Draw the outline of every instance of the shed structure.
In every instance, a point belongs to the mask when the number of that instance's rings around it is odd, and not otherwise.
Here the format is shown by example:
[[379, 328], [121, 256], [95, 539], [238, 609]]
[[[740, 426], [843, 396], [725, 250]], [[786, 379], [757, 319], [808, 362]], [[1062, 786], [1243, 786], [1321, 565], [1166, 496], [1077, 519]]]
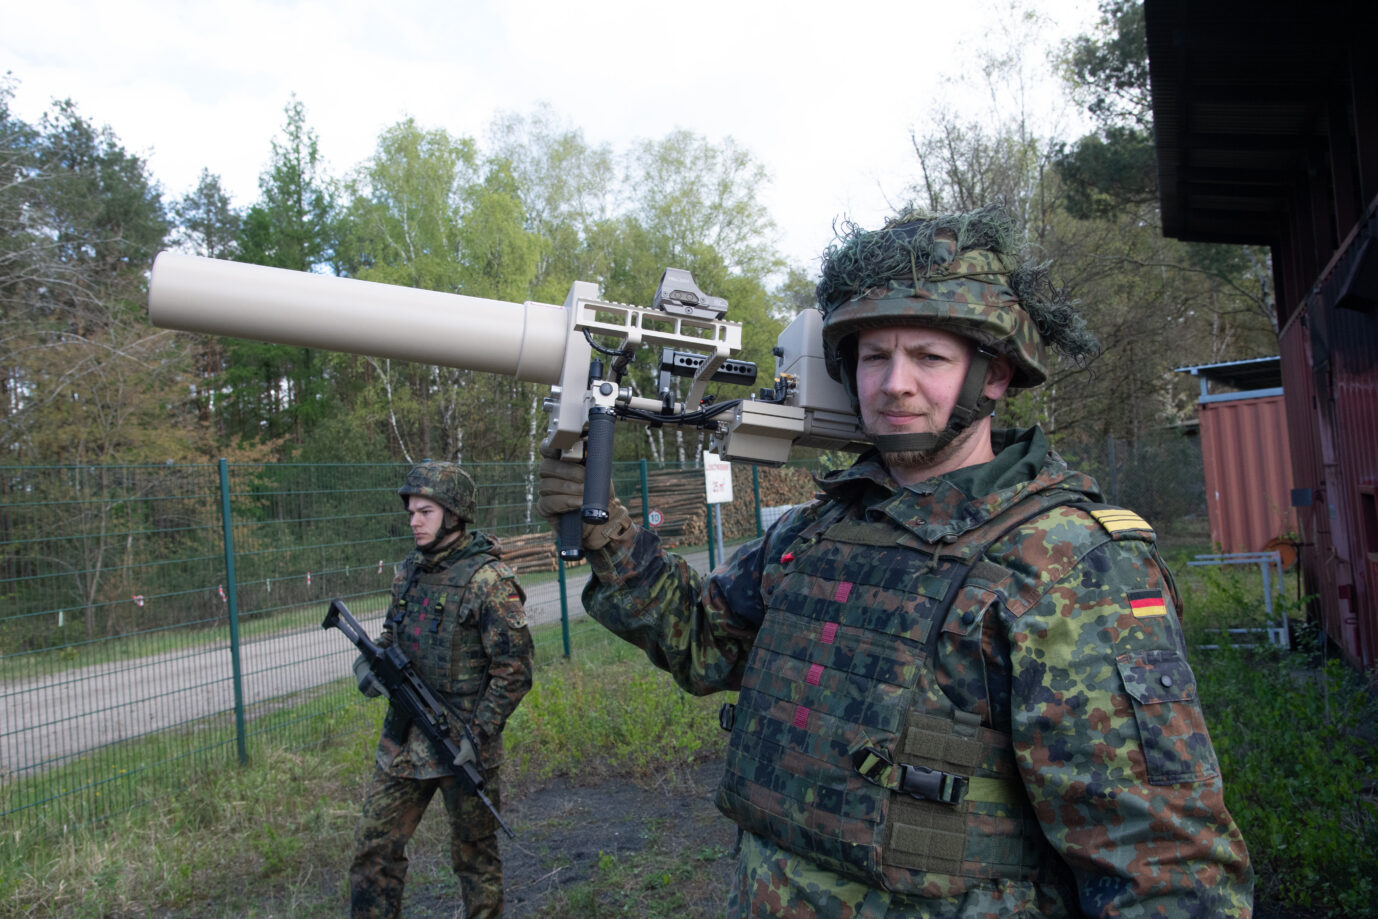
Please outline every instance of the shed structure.
[[1176, 368], [1200, 378], [1201, 392], [1197, 406], [1212, 545], [1227, 553], [1252, 553], [1264, 551], [1295, 535], [1296, 513], [1292, 506], [1292, 470], [1279, 357], [1274, 357]]
[[1279, 330], [1278, 337], [1304, 575], [1325, 631], [1354, 665], [1367, 669], [1378, 659], [1378, 69], [1373, 66], [1373, 49], [1378, 46], [1378, 4], [1320, 0], [1306, 4], [1269, 0], [1144, 0], [1160, 200], [1164, 234], [1184, 240], [1267, 246], [1271, 251]]

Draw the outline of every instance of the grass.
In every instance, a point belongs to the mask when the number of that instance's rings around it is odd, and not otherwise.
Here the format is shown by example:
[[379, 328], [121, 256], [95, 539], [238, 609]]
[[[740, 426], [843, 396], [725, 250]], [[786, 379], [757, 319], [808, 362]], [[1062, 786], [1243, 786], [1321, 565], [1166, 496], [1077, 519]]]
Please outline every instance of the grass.
[[[3, 792], [11, 802], [46, 789], [89, 783], [91, 775], [127, 775], [130, 763], [174, 761], [138, 774], [137, 795], [97, 822], [88, 817], [98, 802], [58, 799], [43, 802], [46, 830], [29, 820], [4, 829], [0, 849], [0, 916], [111, 917], [164, 913], [206, 916], [336, 916], [346, 897], [342, 869], [347, 862], [359, 802], [385, 706], [364, 701], [345, 678], [315, 698], [278, 710], [256, 721], [249, 765], [238, 767], [233, 744], [199, 742], [195, 737], [218, 737], [223, 726], [210, 721], [180, 734], [152, 736], [39, 776], [7, 784]], [[537, 629], [539, 680], [506, 730], [509, 787], [518, 788], [554, 775], [577, 774], [590, 781], [613, 776], [648, 776], [722, 755], [722, 733], [715, 724], [720, 700], [685, 697], [636, 650], [583, 621], [570, 631], [577, 651], [572, 661], [563, 660], [558, 625]], [[451, 881], [445, 861], [417, 859], [410, 877], [419, 883]], [[440, 853], [446, 849], [440, 822], [427, 819], [418, 835], [418, 846]], [[187, 747], [195, 752], [169, 756], [169, 747]]]
[[[1298, 649], [1290, 651], [1259, 643], [1241, 647], [1221, 640], [1222, 628], [1261, 623], [1258, 572], [1208, 571], [1197, 586], [1201, 614], [1187, 619], [1186, 630], [1207, 721], [1226, 785], [1226, 802], [1248, 845], [1257, 875], [1256, 896], [1260, 901], [1354, 917], [1378, 916], [1378, 707], [1373, 681], [1336, 658], [1315, 630], [1299, 629]], [[1294, 599], [1283, 604], [1296, 624], [1304, 621]]]
[[643, 919], [690, 919], [701, 916], [721, 916], [724, 897], [703, 869], [706, 863], [724, 857], [727, 853], [717, 847], [707, 847], [687, 854], [661, 841], [663, 827], [658, 821], [647, 827], [644, 847], [634, 854], [622, 856], [600, 852], [593, 876], [588, 880], [559, 891], [542, 907], [540, 915], [552, 919], [560, 917], [631, 916]]
[[[257, 719], [247, 767], [238, 766], [232, 750], [212, 743], [184, 757], [187, 770], [151, 769], [140, 775], [138, 798], [100, 821], [84, 820], [61, 799], [45, 804], [47, 831], [28, 823], [0, 829], [0, 917], [201, 917], [291, 915], [308, 919], [338, 915], [346, 896], [344, 868], [383, 706], [363, 701], [345, 679], [322, 693]], [[1295, 651], [1228, 647], [1191, 653], [1226, 786], [1226, 800], [1248, 843], [1257, 872], [1258, 903], [1313, 911], [1311, 915], [1373, 916], [1378, 892], [1378, 781], [1375, 777], [1377, 708], [1371, 683], [1317, 647]], [[715, 715], [723, 697], [689, 698], [646, 663], [642, 653], [581, 620], [571, 626], [572, 659], [566, 661], [558, 625], [537, 630], [538, 683], [512, 720], [507, 735], [508, 797], [558, 776], [637, 780], [721, 756], [723, 740]], [[654, 822], [636, 853], [603, 853], [587, 880], [552, 892], [540, 908], [547, 917], [589, 915], [696, 916], [713, 895], [704, 866], [724, 853], [675, 848]], [[1192, 569], [1180, 579], [1188, 597], [1188, 638], [1193, 645], [1211, 642], [1209, 629], [1259, 616], [1257, 572]], [[444, 891], [450, 883], [442, 821], [426, 818], [417, 837], [413, 862], [410, 883]], [[121, 762], [152, 762], [166, 754], [167, 736], [140, 740]], [[70, 769], [125, 769], [97, 755]], [[202, 724], [186, 732], [214, 737], [215, 724]]]

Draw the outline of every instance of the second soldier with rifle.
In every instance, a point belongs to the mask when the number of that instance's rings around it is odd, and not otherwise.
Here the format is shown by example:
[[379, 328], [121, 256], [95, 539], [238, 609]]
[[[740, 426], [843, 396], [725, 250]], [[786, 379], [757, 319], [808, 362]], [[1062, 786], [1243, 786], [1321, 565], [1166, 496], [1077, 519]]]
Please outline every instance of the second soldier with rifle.
[[[379, 646], [401, 648], [421, 679], [449, 710], [454, 746], [460, 750], [460, 765], [474, 763], [486, 777], [486, 798], [500, 807], [498, 775], [502, 762], [501, 730], [532, 684], [532, 643], [524, 614], [524, 594], [511, 570], [500, 561], [497, 543], [484, 532], [466, 530], [476, 513], [475, 485], [456, 463], [425, 462], [412, 469], [399, 490], [416, 546], [398, 568]], [[350, 874], [351, 912], [355, 918], [399, 916], [407, 866], [405, 849], [431, 799], [440, 792], [450, 821], [452, 867], [458, 879], [467, 917], [499, 919], [504, 905], [502, 868], [497, 838], [499, 820], [457, 775], [455, 758], [435, 743], [395, 703], [389, 708], [377, 749], [375, 773], [365, 797]], [[379, 690], [363, 654], [355, 665], [361, 691], [374, 696]]]

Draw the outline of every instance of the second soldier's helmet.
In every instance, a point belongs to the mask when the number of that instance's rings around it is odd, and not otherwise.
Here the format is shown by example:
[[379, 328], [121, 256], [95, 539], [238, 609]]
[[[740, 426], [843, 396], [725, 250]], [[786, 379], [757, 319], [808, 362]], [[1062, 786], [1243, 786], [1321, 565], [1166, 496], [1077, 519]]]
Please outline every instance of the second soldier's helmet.
[[405, 508], [409, 497], [413, 495], [428, 498], [452, 513], [462, 522], [474, 521], [476, 510], [476, 486], [469, 476], [458, 464], [447, 462], [435, 462], [427, 460], [411, 468], [398, 492]]

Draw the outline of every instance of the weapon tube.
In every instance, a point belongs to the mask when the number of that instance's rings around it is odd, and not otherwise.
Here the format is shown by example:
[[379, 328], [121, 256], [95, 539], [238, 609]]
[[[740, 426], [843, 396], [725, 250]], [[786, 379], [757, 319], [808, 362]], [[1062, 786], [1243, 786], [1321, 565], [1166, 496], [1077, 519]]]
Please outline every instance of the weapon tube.
[[155, 260], [149, 289], [149, 318], [156, 326], [381, 357], [394, 358], [506, 375], [523, 381], [552, 384], [559, 382], [565, 356], [568, 327], [566, 311], [559, 306], [529, 302], [522, 304], [163, 252]]
[[[731, 358], [741, 350], [742, 325], [724, 319], [727, 301], [699, 292], [688, 272], [667, 268], [650, 309], [599, 300], [596, 284], [574, 282], [563, 306], [533, 302], [516, 303], [163, 252], [156, 257], [150, 280], [149, 317], [156, 326], [495, 373], [552, 387], [544, 405], [550, 417], [541, 453], [587, 463], [583, 505], [561, 524], [560, 557], [578, 559], [580, 524], [607, 521], [614, 422], [619, 417], [646, 423], [708, 430], [714, 451], [726, 459], [774, 466], [787, 462], [791, 445], [858, 451], [869, 445], [843, 387], [827, 375], [822, 352], [821, 313], [804, 309], [778, 338], [775, 385], [755, 397], [710, 403], [703, 397], [709, 381], [753, 384], [756, 366]], [[639, 396], [618, 384], [628, 358], [644, 345], [661, 348], [661, 398]], [[601, 360], [593, 361], [593, 335], [618, 339], [619, 348], [598, 350], [619, 356], [607, 380]], [[682, 402], [670, 397], [669, 376], [692, 378]]]

